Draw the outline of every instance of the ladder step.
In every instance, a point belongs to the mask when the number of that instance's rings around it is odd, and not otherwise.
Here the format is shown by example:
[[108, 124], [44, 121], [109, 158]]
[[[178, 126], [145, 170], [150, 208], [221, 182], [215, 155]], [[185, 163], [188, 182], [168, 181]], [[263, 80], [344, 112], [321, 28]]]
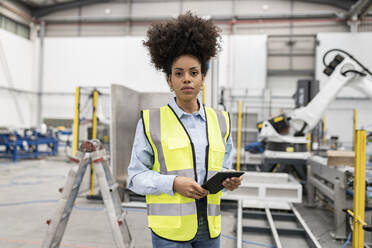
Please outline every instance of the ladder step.
[[69, 214], [68, 213], [64, 213], [61, 219], [62, 220], [66, 219], [65, 218], [69, 216]]
[[111, 193], [112, 192], [114, 191], [120, 186], [118, 185], [120, 184], [116, 183], [112, 185], [112, 187], [111, 185], [109, 189]]
[[120, 216], [119, 215], [118, 221], [120, 221], [124, 220], [126, 213], [124, 210]]
[[74, 186], [73, 184], [72, 191], [78, 188], [80, 186], [76, 184]]

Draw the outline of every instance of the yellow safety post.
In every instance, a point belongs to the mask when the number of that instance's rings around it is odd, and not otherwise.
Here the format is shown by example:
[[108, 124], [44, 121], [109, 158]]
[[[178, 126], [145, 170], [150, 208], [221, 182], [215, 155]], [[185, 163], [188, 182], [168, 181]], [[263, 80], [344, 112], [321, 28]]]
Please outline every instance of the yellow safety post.
[[309, 133], [307, 139], [308, 143], [307, 141], [307, 151], [310, 152], [311, 152], [311, 133]]
[[206, 86], [207, 85], [203, 84], [202, 95], [202, 104], [205, 105], [206, 103]]
[[353, 124], [353, 136], [354, 140], [353, 145], [354, 150], [355, 150], [356, 142], [356, 138], [357, 122], [357, 110], [355, 109], [354, 108]]
[[93, 111], [92, 128], [92, 139], [96, 139], [97, 137], [97, 109], [98, 95], [98, 91], [96, 90], [94, 90], [93, 95]]
[[241, 141], [241, 134], [242, 110], [242, 101], [239, 101], [238, 104], [238, 122], [237, 139], [237, 155], [236, 170], [239, 171], [240, 171], [240, 159]]
[[[92, 128], [92, 139], [96, 139], [97, 137], [97, 108], [98, 96], [98, 92], [99, 91], [95, 90], [93, 92], [93, 109]], [[93, 163], [91, 165], [91, 178], [90, 191], [89, 195], [94, 195], [94, 177], [95, 173]]]
[[357, 248], [364, 247], [364, 234], [363, 225], [365, 225], [364, 219], [365, 217], [365, 176], [366, 154], [366, 130], [356, 130], [355, 155], [355, 161], [354, 184], [354, 196], [353, 203], [354, 213], [353, 224], [352, 247]]
[[79, 126], [80, 122], [79, 118], [80, 112], [80, 87], [77, 87], [75, 93], [75, 112], [74, 121], [73, 140], [73, 154], [71, 155], [75, 156], [78, 148], [79, 136]]

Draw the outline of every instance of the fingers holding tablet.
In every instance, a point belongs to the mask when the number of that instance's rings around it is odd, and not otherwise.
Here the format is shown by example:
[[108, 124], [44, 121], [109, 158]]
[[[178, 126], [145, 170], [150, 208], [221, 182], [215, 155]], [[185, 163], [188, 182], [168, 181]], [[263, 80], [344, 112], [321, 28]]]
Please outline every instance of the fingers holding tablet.
[[242, 176], [238, 177], [233, 177], [225, 179], [222, 183], [223, 186], [227, 189], [231, 191], [235, 190], [237, 188], [241, 185]]

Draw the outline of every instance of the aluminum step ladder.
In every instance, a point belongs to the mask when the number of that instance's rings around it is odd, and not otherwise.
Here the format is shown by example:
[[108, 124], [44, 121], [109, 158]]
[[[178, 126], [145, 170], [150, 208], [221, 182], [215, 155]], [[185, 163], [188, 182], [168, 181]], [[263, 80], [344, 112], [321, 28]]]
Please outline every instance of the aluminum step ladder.
[[105, 150], [99, 140], [91, 140], [83, 143], [80, 147], [75, 156], [70, 159], [80, 165], [74, 166], [69, 172], [67, 181], [62, 192], [62, 197], [58, 204], [58, 208], [53, 218], [47, 221], [48, 227], [47, 233], [43, 241], [42, 248], [56, 248], [60, 247], [61, 242], [81, 184], [85, 173], [89, 165], [93, 164], [95, 169], [95, 173], [101, 192], [106, 212], [107, 217], [109, 221], [115, 244], [117, 248], [134, 248], [134, 241], [130, 233], [126, 220], [126, 216], [127, 212], [122, 209], [118, 189], [118, 185], [113, 179], [107, 163], [107, 158]]

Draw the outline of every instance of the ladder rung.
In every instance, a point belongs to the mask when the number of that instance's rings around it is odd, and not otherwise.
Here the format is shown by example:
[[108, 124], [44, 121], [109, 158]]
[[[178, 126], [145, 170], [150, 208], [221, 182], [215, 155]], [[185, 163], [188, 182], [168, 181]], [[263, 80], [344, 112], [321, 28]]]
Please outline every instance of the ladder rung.
[[78, 184], [74, 184], [72, 188], [72, 190], [74, 190], [78, 188]]
[[66, 213], [64, 213], [61, 219], [62, 220], [63, 220], [69, 215]]
[[112, 192], [114, 191], [118, 188], [119, 184], [117, 183], [113, 184], [109, 189], [111, 193]]
[[123, 221], [125, 217], [126, 213], [124, 210], [120, 216], [119, 215], [118, 221]]

